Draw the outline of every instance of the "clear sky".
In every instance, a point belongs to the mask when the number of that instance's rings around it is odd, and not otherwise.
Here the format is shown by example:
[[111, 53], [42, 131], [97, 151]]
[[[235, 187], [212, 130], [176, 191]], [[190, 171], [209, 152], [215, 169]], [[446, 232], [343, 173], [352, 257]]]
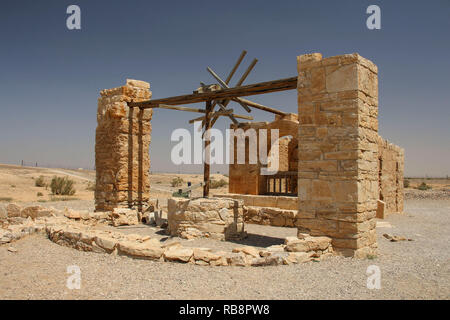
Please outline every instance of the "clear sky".
[[[246, 82], [251, 83], [296, 76], [296, 55], [320, 51], [324, 57], [356, 52], [377, 64], [379, 72], [379, 132], [385, 138], [405, 148], [406, 158], [406, 175], [425, 176], [450, 176], [450, 0], [418, 1], [360, 1], [354, 0], [334, 1], [243, 1], [100, 1], [64, 0], [38, 1], [4, 0], [0, 12], [0, 162], [20, 164], [21, 160], [45, 166], [93, 168], [97, 101], [101, 89], [122, 86], [128, 78], [150, 81], [154, 99], [190, 93], [198, 87], [200, 82], [215, 83], [205, 68], [210, 65], [224, 79], [243, 49], [249, 52], [237, 73], [236, 80], [255, 56], [260, 60]], [[177, 128], [193, 128], [187, 122], [197, 114], [157, 109], [154, 114], [151, 150], [152, 171], [191, 171], [199, 168], [178, 167], [170, 163], [170, 133]], [[294, 91], [251, 97], [252, 100], [290, 112], [297, 112], [296, 95]], [[81, 30], [68, 30], [66, 26], [66, 9], [72, 3], [81, 7]], [[381, 7], [381, 30], [368, 30], [366, 26], [366, 9], [372, 3]], [[254, 120], [273, 120], [269, 113], [253, 111]], [[223, 119], [218, 122], [218, 128], [228, 127], [230, 121]], [[236, 106], [235, 111], [244, 112]]]

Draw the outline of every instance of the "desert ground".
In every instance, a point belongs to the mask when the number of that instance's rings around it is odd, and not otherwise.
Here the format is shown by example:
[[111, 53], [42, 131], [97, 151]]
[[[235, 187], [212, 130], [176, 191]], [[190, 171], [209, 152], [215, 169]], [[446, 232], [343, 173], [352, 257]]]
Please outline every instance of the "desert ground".
[[[450, 293], [450, 179], [410, 178], [410, 187], [405, 190], [405, 209], [403, 214], [392, 214], [377, 223], [379, 253], [370, 259], [355, 259], [332, 256], [322, 261], [283, 266], [249, 267], [214, 267], [133, 259], [129, 257], [79, 251], [53, 243], [43, 234], [31, 235], [9, 244], [0, 245], [0, 299], [450, 299]], [[5, 165], [0, 165], [0, 204], [15, 203], [25, 206], [34, 204], [61, 209], [67, 207], [77, 210], [94, 210], [92, 184], [95, 180], [95, 171], [36, 168]], [[246, 244], [258, 247], [280, 244], [286, 236], [296, 236], [296, 229], [246, 224], [249, 238], [234, 242], [226, 242], [206, 239], [184, 240], [183, 245], [230, 248]], [[164, 201], [179, 187], [172, 187], [171, 182], [176, 176], [195, 184], [202, 180], [202, 174], [151, 174], [152, 197], [160, 199], [164, 208]], [[53, 176], [67, 176], [75, 182], [76, 193], [72, 196], [58, 197], [52, 196], [49, 188], [35, 186], [35, 180], [41, 175], [48, 183]], [[81, 268], [81, 288], [77, 290], [66, 289], [67, 267], [75, 264]], [[377, 265], [381, 271], [381, 289], [367, 289], [367, 270], [369, 265]], [[163, 238], [167, 237], [152, 226], [121, 226], [121, 232], [143, 234]], [[390, 242], [383, 234], [403, 236], [412, 241]], [[419, 190], [415, 188], [423, 182], [431, 186], [431, 190]], [[227, 192], [227, 186], [212, 190], [213, 194]], [[226, 176], [215, 174], [212, 179], [227, 180]]]

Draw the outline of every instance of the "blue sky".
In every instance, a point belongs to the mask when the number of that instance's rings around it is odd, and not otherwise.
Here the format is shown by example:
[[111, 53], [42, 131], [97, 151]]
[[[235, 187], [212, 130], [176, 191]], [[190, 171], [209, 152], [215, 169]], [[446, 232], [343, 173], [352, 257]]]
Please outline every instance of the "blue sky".
[[[296, 55], [318, 51], [327, 56], [356, 52], [378, 64], [379, 73], [379, 131], [383, 137], [406, 149], [406, 175], [441, 176], [450, 174], [450, 40], [450, 0], [420, 1], [250, 1], [28, 1], [3, 1], [0, 16], [0, 93], [0, 163], [20, 163], [21, 159], [38, 165], [93, 168], [97, 99], [101, 89], [122, 86], [127, 78], [150, 81], [154, 99], [188, 93], [197, 88], [200, 82], [215, 83], [205, 69], [209, 65], [224, 78], [242, 50], [247, 50], [248, 54], [238, 72], [238, 77], [255, 56], [259, 61], [246, 83], [296, 76]], [[171, 149], [170, 134], [176, 127], [192, 129], [188, 122], [195, 114], [156, 109], [154, 114], [151, 153], [152, 171], [190, 171], [200, 169], [196, 167], [179, 168], [169, 162]], [[250, 99], [291, 112], [297, 112], [295, 91], [253, 97]], [[81, 7], [81, 30], [67, 30], [66, 25], [66, 7], [75, 3]], [[381, 30], [367, 30], [366, 25], [366, 7], [375, 3], [381, 7]], [[258, 120], [272, 120], [271, 114], [255, 111], [251, 114]], [[218, 128], [228, 128], [228, 119], [218, 120]]]

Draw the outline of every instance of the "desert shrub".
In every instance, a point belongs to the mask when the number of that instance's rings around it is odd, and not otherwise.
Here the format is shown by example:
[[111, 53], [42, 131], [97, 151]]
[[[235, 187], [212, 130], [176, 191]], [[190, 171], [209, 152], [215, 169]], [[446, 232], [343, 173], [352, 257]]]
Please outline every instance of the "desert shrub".
[[16, 185], [11, 185], [11, 188], [16, 188]]
[[52, 178], [52, 180], [50, 186], [52, 194], [57, 195], [74, 195], [76, 191], [74, 188], [74, 181], [67, 178], [68, 177], [61, 178], [63, 177], [56, 177], [56, 176]]
[[95, 191], [96, 185], [94, 182], [88, 182], [88, 184], [86, 188], [86, 190], [91, 191]]
[[432, 187], [428, 185], [424, 182], [422, 182], [417, 188], [417, 189], [422, 190], [427, 190], [432, 189]]
[[211, 180], [210, 184], [210, 188], [213, 189], [215, 189], [228, 185], [228, 182], [226, 180], [222, 179], [218, 180], [219, 181], [215, 180]]
[[44, 177], [42, 175], [38, 177], [35, 181], [35, 186], [38, 187], [45, 187], [46, 185]]
[[43, 195], [43, 193], [41, 192], [37, 192], [37, 196], [40, 197], [44, 196]]
[[404, 186], [405, 188], [409, 188], [410, 184], [410, 181], [408, 180], [404, 180]]
[[173, 187], [177, 187], [181, 186], [184, 181], [182, 178], [178, 177], [177, 177], [173, 179], [172, 178], [171, 185]]
[[11, 202], [13, 199], [10, 197], [0, 197], [0, 201], [9, 202]]
[[174, 197], [189, 198], [189, 192], [186, 192], [180, 193], [177, 191], [178, 192], [173, 192], [172, 195]]

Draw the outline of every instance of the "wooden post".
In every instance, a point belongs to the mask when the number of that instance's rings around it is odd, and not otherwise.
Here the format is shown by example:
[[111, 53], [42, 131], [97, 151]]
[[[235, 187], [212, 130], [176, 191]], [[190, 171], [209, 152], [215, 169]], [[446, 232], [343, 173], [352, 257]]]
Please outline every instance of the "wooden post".
[[209, 148], [211, 140], [210, 132], [207, 131], [211, 128], [211, 123], [212, 105], [211, 100], [206, 101], [205, 126], [205, 147], [204, 178], [203, 197], [205, 198], [209, 197], [210, 179], [210, 158], [211, 154]]

